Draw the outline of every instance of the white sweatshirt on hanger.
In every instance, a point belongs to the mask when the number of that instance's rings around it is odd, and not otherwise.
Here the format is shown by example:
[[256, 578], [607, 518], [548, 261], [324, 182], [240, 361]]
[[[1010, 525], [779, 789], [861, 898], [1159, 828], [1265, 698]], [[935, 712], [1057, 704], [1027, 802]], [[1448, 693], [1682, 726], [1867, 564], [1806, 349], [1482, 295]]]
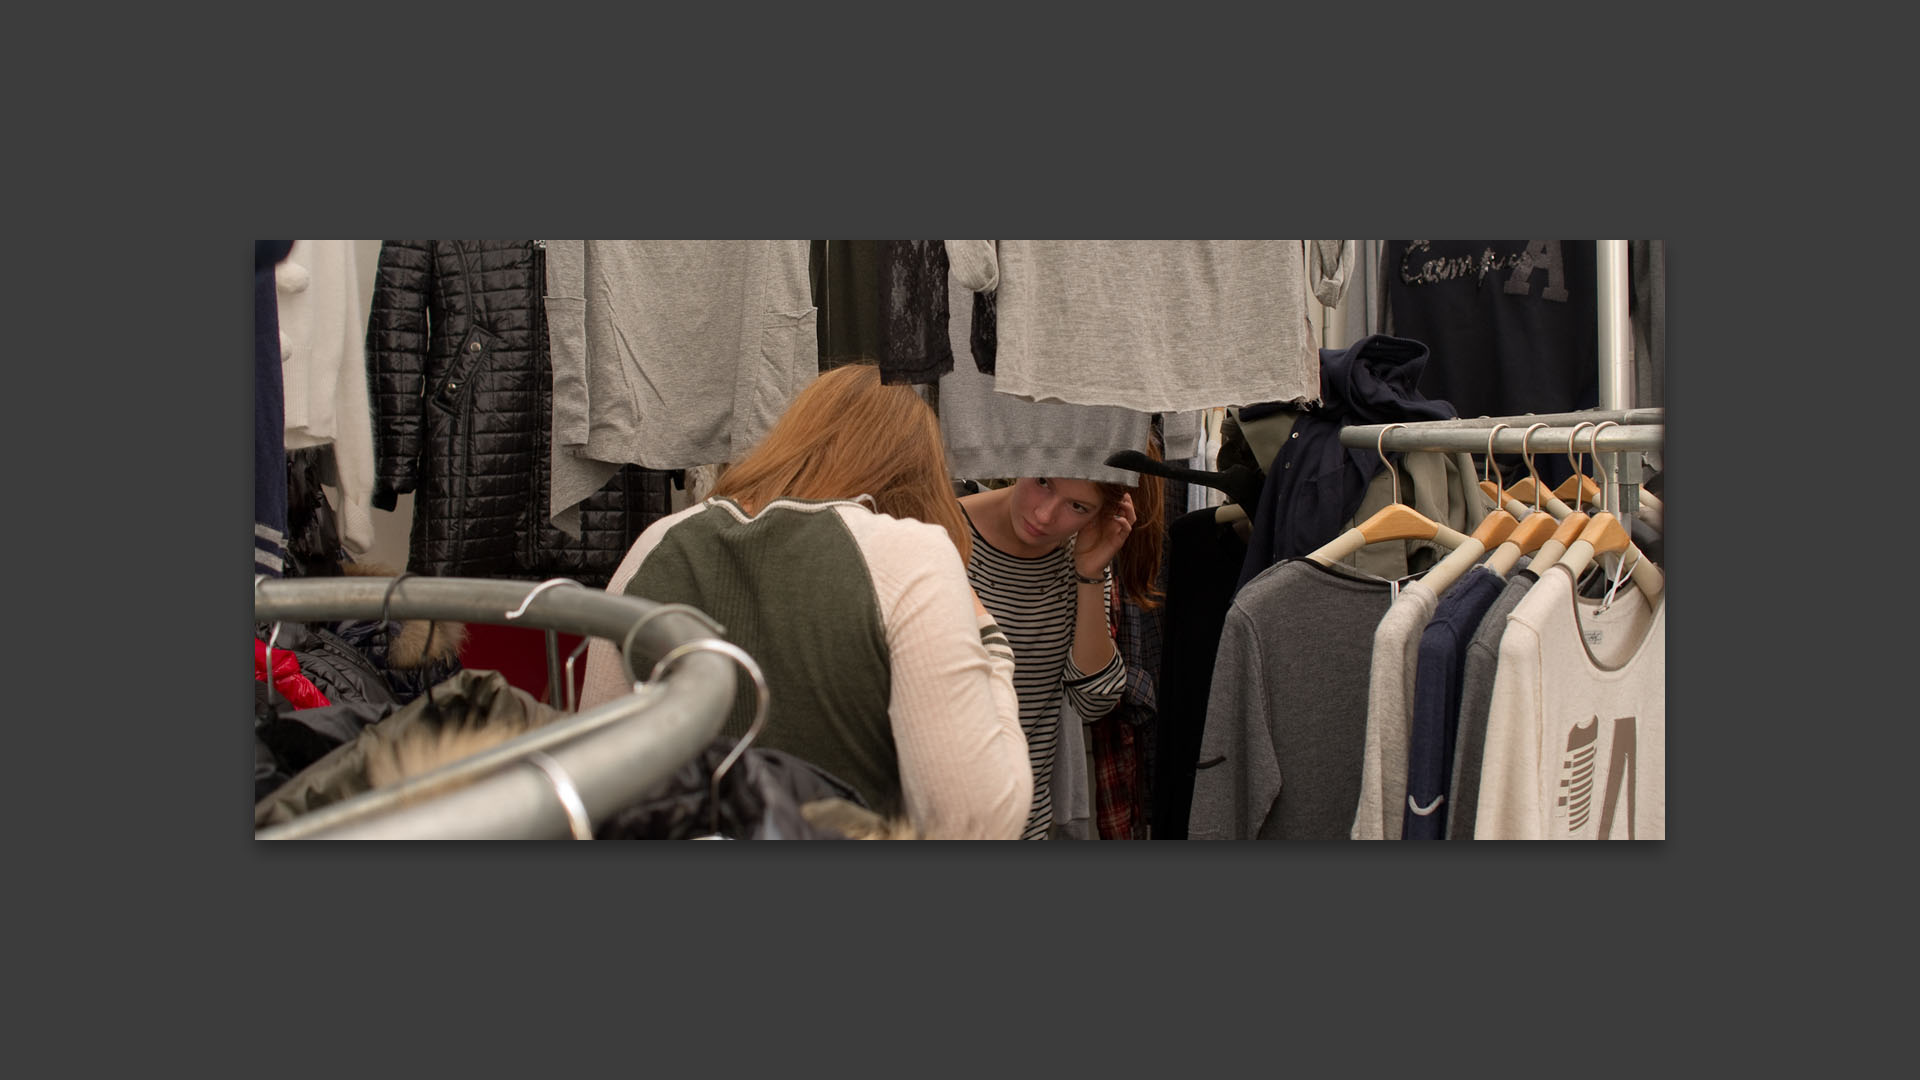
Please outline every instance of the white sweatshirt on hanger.
[[341, 505], [336, 508], [341, 544], [350, 555], [364, 555], [373, 548], [372, 494], [374, 483], [374, 452], [359, 274], [353, 240], [296, 240], [288, 257], [275, 268], [284, 383], [285, 445], [289, 451], [331, 444], [335, 474], [327, 478], [337, 486]]

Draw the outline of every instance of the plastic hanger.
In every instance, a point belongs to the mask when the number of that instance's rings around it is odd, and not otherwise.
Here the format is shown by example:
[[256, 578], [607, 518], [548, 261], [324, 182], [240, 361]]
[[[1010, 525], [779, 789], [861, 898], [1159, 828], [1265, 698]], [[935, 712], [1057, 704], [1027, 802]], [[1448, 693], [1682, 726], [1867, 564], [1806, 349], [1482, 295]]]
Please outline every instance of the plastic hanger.
[[[1602, 510], [1593, 515], [1578, 537], [1568, 545], [1565, 553], [1553, 565], [1566, 567], [1576, 580], [1598, 554], [1614, 553], [1630, 557], [1623, 569], [1630, 567], [1630, 577], [1650, 603], [1657, 602], [1664, 586], [1664, 576], [1633, 543], [1625, 527], [1612, 512]], [[1599, 461], [1597, 453], [1597, 437], [1600, 430], [1613, 422], [1609, 421], [1594, 428], [1596, 466]]]
[[1457, 549], [1469, 538], [1456, 530], [1432, 520], [1411, 507], [1400, 503], [1399, 472], [1384, 452], [1384, 438], [1387, 431], [1407, 425], [1395, 423], [1382, 427], [1376, 449], [1393, 478], [1393, 502], [1375, 513], [1359, 525], [1347, 530], [1305, 557], [1323, 566], [1328, 566], [1371, 544], [1392, 540], [1432, 540], [1449, 549]]
[[1257, 507], [1264, 483], [1264, 474], [1248, 466], [1236, 464], [1217, 472], [1207, 472], [1155, 460], [1137, 449], [1113, 452], [1103, 461], [1106, 466], [1196, 483], [1223, 491], [1233, 503], [1244, 509]]
[[[1520, 522], [1513, 513], [1503, 507], [1497, 507], [1486, 515], [1466, 540], [1438, 562], [1420, 579], [1437, 594], [1442, 594], [1472, 567], [1490, 549], [1501, 545], [1518, 527]], [[1499, 426], [1489, 433], [1487, 462], [1491, 463], [1493, 442]], [[1529, 514], [1529, 518], [1546, 516]]]

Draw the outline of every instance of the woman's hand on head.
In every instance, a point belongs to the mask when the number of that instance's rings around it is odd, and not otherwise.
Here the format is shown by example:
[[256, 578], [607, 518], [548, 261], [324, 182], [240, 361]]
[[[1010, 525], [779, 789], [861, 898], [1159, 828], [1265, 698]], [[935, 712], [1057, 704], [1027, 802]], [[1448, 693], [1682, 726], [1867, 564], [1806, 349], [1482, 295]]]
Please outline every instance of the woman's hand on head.
[[1136, 513], [1130, 495], [1123, 495], [1117, 504], [1105, 508], [1083, 527], [1076, 536], [1074, 560], [1076, 571], [1083, 576], [1092, 577], [1102, 574], [1126, 543], [1136, 519]]

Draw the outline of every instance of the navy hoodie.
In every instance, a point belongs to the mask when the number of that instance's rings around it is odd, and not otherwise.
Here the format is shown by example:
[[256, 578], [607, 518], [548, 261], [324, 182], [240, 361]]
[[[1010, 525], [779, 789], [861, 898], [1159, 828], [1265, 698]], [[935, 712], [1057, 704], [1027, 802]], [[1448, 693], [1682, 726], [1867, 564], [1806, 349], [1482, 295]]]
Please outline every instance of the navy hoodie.
[[[1450, 402], [1426, 398], [1416, 388], [1430, 356], [1428, 346], [1418, 341], [1375, 333], [1343, 349], [1320, 349], [1321, 403], [1299, 414], [1284, 445], [1266, 469], [1266, 475], [1239, 578], [1239, 587], [1281, 559], [1307, 555], [1336, 537], [1358, 508], [1382, 463], [1376, 448], [1346, 448], [1338, 442], [1342, 427], [1400, 422], [1407, 423], [1457, 418]], [[1290, 407], [1268, 402], [1243, 408], [1240, 414], [1249, 421]]]

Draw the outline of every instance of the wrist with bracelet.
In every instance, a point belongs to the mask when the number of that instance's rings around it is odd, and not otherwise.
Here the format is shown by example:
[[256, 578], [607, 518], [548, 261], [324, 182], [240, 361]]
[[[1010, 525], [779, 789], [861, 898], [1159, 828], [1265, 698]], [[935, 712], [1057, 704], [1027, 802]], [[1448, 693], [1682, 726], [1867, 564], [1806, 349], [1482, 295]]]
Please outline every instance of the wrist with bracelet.
[[1096, 585], [1104, 585], [1106, 581], [1106, 576], [1111, 567], [1105, 568], [1098, 575], [1090, 577], [1082, 575], [1076, 566], [1072, 571], [1073, 576], [1079, 584]]

